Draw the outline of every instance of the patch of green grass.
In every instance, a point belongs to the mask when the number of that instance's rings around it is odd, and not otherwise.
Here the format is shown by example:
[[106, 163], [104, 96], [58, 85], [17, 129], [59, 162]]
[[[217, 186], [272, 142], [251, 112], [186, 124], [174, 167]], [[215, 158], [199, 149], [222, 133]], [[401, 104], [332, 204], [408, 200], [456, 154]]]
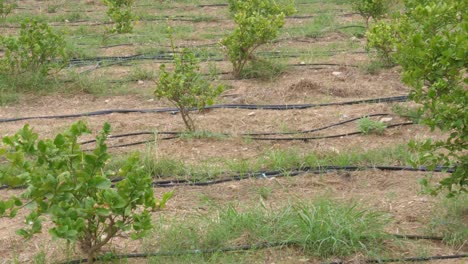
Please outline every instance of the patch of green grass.
[[154, 257], [148, 258], [145, 263], [150, 264], [156, 264], [165, 263], [169, 264], [192, 263], [202, 263], [207, 264], [211, 263], [216, 264], [222, 263], [231, 264], [249, 264], [255, 262], [259, 258], [254, 256], [259, 254], [256, 252], [247, 252], [226, 254], [221, 252], [217, 253], [216, 252], [211, 254], [200, 254], [192, 255], [194, 254], [174, 256]]
[[258, 162], [261, 168], [271, 170], [284, 170], [290, 168], [296, 168], [303, 167], [304, 163], [304, 160], [296, 149], [288, 149], [286, 150], [274, 150], [266, 152], [263, 157], [259, 158]]
[[272, 192], [272, 188], [268, 187], [264, 187], [262, 186], [257, 188], [257, 191], [259, 195], [262, 199], [267, 200], [270, 196]]
[[[355, 204], [341, 204], [324, 198], [311, 203], [295, 202], [289, 205], [271, 209], [261, 206], [245, 209], [240, 209], [231, 205], [207, 216], [192, 217], [181, 220], [176, 219], [161, 221], [159, 227], [155, 231], [154, 237], [158, 237], [158, 241], [147, 241], [147, 244], [158, 244], [158, 250], [165, 251], [222, 248], [249, 244], [282, 242], [296, 245], [307, 255], [323, 258], [348, 256], [356, 253], [369, 254], [369, 249], [376, 250], [382, 246], [382, 239], [386, 237], [383, 228], [387, 221], [387, 217], [374, 211], [360, 208]], [[167, 222], [171, 223], [168, 227]]]
[[370, 62], [362, 65], [360, 65], [360, 67], [364, 73], [372, 75], [378, 75], [382, 70], [386, 68], [384, 64], [381, 61], [377, 60], [371, 60]]
[[0, 106], [3, 106], [15, 103], [16, 102], [19, 100], [19, 94], [4, 87], [0, 86]]
[[[164, 157], [157, 157], [150, 153], [146, 153], [143, 159], [146, 164], [142, 163], [145, 167], [148, 173], [159, 178], [176, 177], [188, 177], [192, 180], [200, 180], [235, 174], [242, 176], [261, 170], [274, 170], [283, 171], [305, 167], [317, 167], [329, 165], [346, 166], [400, 165], [407, 165], [407, 161], [411, 159], [411, 153], [408, 149], [407, 145], [399, 145], [391, 148], [383, 148], [364, 151], [362, 150], [346, 151], [338, 153], [333, 152], [317, 153], [300, 153], [297, 149], [275, 150], [269, 150], [256, 159], [226, 159], [220, 158], [201, 161], [194, 165], [186, 163], [182, 161]], [[109, 164], [109, 168], [118, 167], [119, 159], [113, 161]]]
[[468, 241], [468, 194], [461, 194], [460, 196], [452, 198], [444, 198], [434, 210], [434, 216], [429, 225], [429, 232], [436, 235], [442, 235], [446, 243], [453, 246], [460, 246], [466, 244]]
[[372, 120], [366, 117], [361, 119], [357, 121], [358, 126], [358, 130], [364, 134], [383, 134], [386, 128], [386, 124], [380, 121], [378, 121]]
[[286, 71], [288, 65], [277, 60], [257, 59], [252, 61], [242, 70], [240, 74], [240, 78], [257, 78], [262, 80], [271, 81], [277, 78]]
[[139, 67], [133, 67], [127, 77], [127, 79], [132, 80], [155, 80], [157, 79], [157, 75], [155, 71], [154, 70], [150, 70]]
[[414, 123], [418, 123], [421, 121], [423, 114], [422, 107], [418, 106], [409, 106], [401, 104], [396, 104], [392, 106], [392, 111], [396, 114], [402, 117], [407, 118], [414, 122]]

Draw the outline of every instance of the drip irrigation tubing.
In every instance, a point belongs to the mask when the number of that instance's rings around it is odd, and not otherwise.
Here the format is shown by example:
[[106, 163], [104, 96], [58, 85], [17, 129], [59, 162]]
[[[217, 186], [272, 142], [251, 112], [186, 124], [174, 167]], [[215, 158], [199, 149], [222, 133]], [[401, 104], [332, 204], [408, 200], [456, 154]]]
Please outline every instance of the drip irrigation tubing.
[[[306, 134], [316, 132], [343, 125], [366, 117], [372, 117], [387, 116], [390, 114], [384, 113], [374, 114], [366, 115], [350, 119], [336, 123], [317, 128], [312, 129], [293, 132], [264, 132], [246, 133], [242, 133], [238, 135], [245, 136], [257, 136], [280, 135], [285, 135]], [[106, 138], [111, 139], [136, 136], [145, 135], [175, 135], [179, 136], [184, 134], [186, 132], [174, 131], [142, 131], [140, 132], [135, 132], [120, 134], [110, 135]], [[96, 140], [89, 140], [78, 143], [81, 145], [85, 145], [96, 142]], [[221, 136], [233, 136], [232, 134], [222, 133]], [[171, 138], [161, 138], [164, 139], [173, 139]]]
[[[69, 61], [68, 67], [81, 67], [96, 64], [101, 67], [105, 66], [109, 67], [110, 66], [126, 63], [128, 62], [145, 61], [149, 60], [154, 61], [160, 61], [171, 62], [175, 59], [171, 52], [159, 52], [161, 53], [150, 55], [152, 54], [144, 54], [125, 56], [110, 56], [106, 57], [84, 58], [74, 58]], [[257, 54], [262, 58], [270, 59], [281, 58], [297, 58], [308, 55], [314, 53], [289, 53], [267, 52]], [[357, 65], [344, 64], [330, 63], [301, 63], [297, 64], [288, 64], [291, 66], [332, 66], [349, 67], [353, 67], [357, 68]], [[208, 56], [205, 55], [201, 56], [196, 56], [202, 61], [219, 61], [217, 62], [225, 61], [225, 58], [221, 57], [217, 57], [212, 54], [208, 54]], [[325, 54], [333, 54], [333, 52], [322, 53]], [[102, 65], [102, 63], [107, 63], [110, 65]]]
[[[201, 8], [210, 7], [226, 7], [230, 5], [227, 3], [219, 3], [217, 4], [200, 4], [195, 7], [197, 7]], [[295, 5], [312, 5], [317, 3], [309, 2], [296, 2]], [[343, 11], [343, 9], [337, 9], [333, 11]]]
[[[166, 16], [146, 18], [141, 18], [137, 20], [141, 22], [164, 21], [170, 21], [189, 22], [194, 23], [210, 21], [228, 21], [231, 19], [211, 17], [207, 17], [187, 16], [182, 15], [180, 16]], [[112, 22], [99, 22], [91, 20], [76, 20], [74, 21], [52, 21], [47, 25], [54, 27], [68, 27], [91, 26], [101, 26], [115, 24]], [[310, 19], [318, 16], [315, 14], [313, 15], [303, 15], [287, 16], [286, 19], [292, 19], [296, 20], [305, 19]], [[0, 25], [0, 28], [18, 29], [22, 26], [8, 24]], [[352, 16], [357, 13], [343, 13], [336, 16], [347, 17]]]
[[[320, 107], [333, 106], [339, 106], [360, 104], [381, 103], [404, 102], [408, 100], [408, 95], [403, 96], [385, 97], [380, 98], [366, 99], [351, 101], [314, 104], [302, 104], [280, 105], [256, 105], [234, 104], [214, 105], [203, 108], [205, 109], [232, 109], [255, 110], [297, 110]], [[177, 108], [160, 108], [158, 109], [115, 109], [95, 111], [75, 114], [61, 115], [37, 116], [10, 118], [4, 118], [0, 119], [0, 123], [14, 122], [19, 121], [39, 119], [58, 119], [71, 118], [95, 116], [107, 115], [115, 113], [123, 114], [136, 113], [164, 113], [166, 112], [175, 113], [179, 112]], [[195, 111], [199, 109], [191, 109]]]
[[[347, 133], [332, 135], [319, 136], [309, 137], [284, 137], [280, 138], [274, 137], [258, 137], [242, 136], [250, 140], [263, 141], [302, 141], [307, 142], [311, 140], [328, 139], [338, 138], [342, 138], [355, 135], [364, 134], [363, 132], [359, 131]], [[156, 139], [150, 140], [141, 141], [110, 146], [108, 148], [110, 149], [142, 145], [156, 142]], [[389, 125], [385, 128], [392, 128], [411, 125], [416, 124], [412, 122], [404, 122], [406, 123], [401, 123]], [[161, 140], [165, 140], [176, 139], [180, 136], [175, 136], [173, 137], [162, 138]], [[148, 132], [141, 132], [144, 133], [150, 133]], [[223, 134], [226, 135], [228, 134]]]
[[[285, 177], [295, 177], [306, 173], [317, 174], [317, 175], [341, 171], [351, 172], [369, 170], [394, 171], [428, 172], [439, 173], [453, 173], [457, 167], [437, 167], [431, 170], [423, 166], [418, 167], [398, 166], [387, 166], [383, 165], [369, 166], [343, 166], [327, 165], [329, 166], [305, 167], [279, 170], [238, 173], [237, 174], [222, 178], [213, 178], [205, 180], [197, 180], [177, 179], [153, 181], [151, 185], [155, 188], [170, 188], [184, 186], [199, 186], [199, 187], [215, 185], [223, 183], [251, 179], [267, 179]], [[19, 186], [11, 187], [7, 185], [0, 186], [0, 190], [11, 189], [25, 189], [25, 186]], [[113, 187], [125, 178], [118, 177], [111, 179]], [[415, 237], [407, 237], [409, 239], [418, 239]], [[419, 239], [433, 239], [428, 237], [424, 238]]]
[[[216, 253], [239, 251], [258, 250], [269, 248], [279, 247], [300, 245], [300, 241], [283, 241], [281, 242], [273, 242], [261, 243], [250, 245], [246, 245], [234, 247], [204, 249], [180, 251], [167, 251], [144, 253], [134, 253], [124, 254], [105, 256], [101, 256], [94, 259], [95, 261], [104, 260], [126, 259], [137, 258], [162, 257], [172, 256], [209, 254]], [[424, 257], [395, 258], [383, 259], [374, 259], [362, 260], [366, 263], [380, 263], [403, 262], [424, 262], [434, 260], [456, 259], [467, 258], [468, 254], [460, 254], [456, 255], [448, 255]], [[60, 263], [63, 264], [79, 264], [88, 262], [88, 259], [78, 259]], [[326, 262], [323, 264], [344, 264], [347, 262], [341, 261], [335, 262]]]
[[[252, 137], [249, 139], [253, 140], [266, 141], [272, 140], [270, 141], [307, 141], [312, 140], [325, 139], [340, 138], [354, 135], [363, 134], [365, 134], [361, 131], [358, 131], [354, 132], [346, 133], [334, 135], [319, 136], [311, 137], [299, 137], [295, 138], [287, 137], [279, 138], [271, 137], [267, 138], [261, 137]], [[391, 128], [404, 126], [413, 125], [416, 123], [412, 122], [403, 122], [405, 123], [400, 123], [389, 125], [385, 128]]]
[[[345, 64], [327, 63], [298, 63], [294, 64], [287, 64], [287, 66], [300, 67], [313, 67], [313, 69], [329, 69], [329, 67], [346, 67], [357, 68], [360, 66], [354, 65]], [[80, 73], [80, 74], [87, 73], [104, 67], [108, 67], [118, 65], [125, 65], [125, 63], [128, 63], [132, 61], [117, 61], [104, 65], [100, 64], [102, 63], [97, 63], [95, 67], [91, 69], [86, 70]], [[206, 61], [224, 61], [224, 59], [213, 59], [203, 60]], [[282, 56], [278, 56], [276, 57], [269, 57], [272, 58], [282, 58]], [[172, 63], [172, 60], [166, 60], [170, 63]], [[249, 78], [245, 78], [243, 79], [247, 79]], [[137, 61], [139, 60], [134, 60]]]
[[[364, 28], [365, 30], [365, 26], [357, 25], [349, 25], [347, 26], [342, 26], [329, 30], [312, 32], [308, 32], [308, 34], [324, 34], [329, 33], [336, 32], [336, 30], [351, 28]], [[212, 42], [214, 43], [210, 43], [195, 45], [182, 45], [176, 46], [177, 49], [186, 48], [192, 48], [211, 47], [219, 45], [219, 42]], [[286, 41], [292, 41], [305, 42], [299, 38], [301, 38], [301, 36], [297, 36], [298, 37], [283, 38], [277, 39], [273, 41], [272, 42], [272, 43], [276, 43]], [[123, 46], [136, 46], [135, 43], [123, 43], [119, 44], [114, 44], [98, 47], [103, 49], [116, 47]], [[77, 43], [77, 45], [89, 45], [86, 43]], [[311, 37], [311, 39], [317, 39], [317, 37]], [[166, 47], [169, 48], [171, 47], [166, 45], [162, 47]], [[338, 52], [344, 52], [347, 50], [342, 50]], [[302, 36], [307, 38], [307, 34], [306, 36]], [[333, 51], [328, 52], [331, 53], [335, 51]]]
[[[427, 167], [416, 167], [418, 168], [402, 166], [321, 166], [319, 167], [304, 167], [295, 169], [285, 170], [263, 171], [239, 174], [224, 178], [201, 181], [181, 179], [156, 181], [152, 183], [153, 187], [168, 188], [182, 186], [209, 186], [228, 182], [239, 181], [249, 179], [264, 179], [284, 177], [286, 176], [291, 177], [302, 175], [306, 173], [317, 174], [324, 174], [339, 171], [346, 171], [350, 172], [374, 169], [384, 171], [401, 171], [424, 172], [436, 172], [453, 173], [454, 168], [442, 167], [438, 167], [430, 171]], [[122, 180], [123, 178], [117, 178], [112, 180], [113, 184]]]
[[[396, 258], [382, 259], [376, 259], [364, 260], [364, 263], [387, 263], [398, 262], [402, 263], [409, 262], [425, 262], [435, 260], [439, 260], [458, 259], [467, 258], [468, 254], [460, 254], [458, 255], [444, 255], [440, 256], [420, 257]], [[345, 264], [348, 262], [342, 261], [339, 261], [335, 262], [326, 262], [323, 264]]]

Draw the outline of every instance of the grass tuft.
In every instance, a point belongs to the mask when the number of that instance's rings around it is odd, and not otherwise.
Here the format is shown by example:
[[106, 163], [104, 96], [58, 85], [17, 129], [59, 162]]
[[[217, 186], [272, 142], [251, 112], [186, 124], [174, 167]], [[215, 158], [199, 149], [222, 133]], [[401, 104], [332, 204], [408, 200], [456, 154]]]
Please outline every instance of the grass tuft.
[[429, 232], [435, 235], [442, 235], [446, 243], [452, 246], [460, 246], [468, 244], [468, 194], [461, 194], [460, 196], [452, 198], [444, 198], [439, 205], [435, 207], [434, 216], [429, 225]]
[[[366, 254], [372, 249], [380, 248], [382, 239], [386, 237], [383, 228], [388, 219], [382, 214], [360, 208], [355, 204], [342, 204], [326, 199], [321, 199], [311, 203], [298, 202], [280, 208], [268, 209], [263, 206], [247, 209], [242, 211], [232, 206], [221, 209], [213, 215], [205, 217], [195, 217], [173, 222], [169, 227], [162, 225], [155, 232], [159, 238], [157, 243], [161, 251], [173, 251], [230, 247], [250, 244], [283, 242], [289, 245], [293, 244], [301, 249], [305, 254], [322, 258], [347, 256], [358, 253]], [[153, 244], [154, 240], [147, 243]]]
[[385, 130], [386, 126], [386, 124], [380, 121], [375, 121], [370, 119], [366, 117], [361, 119], [357, 121], [358, 126], [358, 130], [364, 134], [383, 134]]
[[249, 79], [253, 78], [270, 81], [274, 80], [287, 70], [287, 65], [283, 63], [276, 61], [261, 59], [257, 59], [252, 61], [244, 68], [240, 74], [240, 78], [245, 79]]

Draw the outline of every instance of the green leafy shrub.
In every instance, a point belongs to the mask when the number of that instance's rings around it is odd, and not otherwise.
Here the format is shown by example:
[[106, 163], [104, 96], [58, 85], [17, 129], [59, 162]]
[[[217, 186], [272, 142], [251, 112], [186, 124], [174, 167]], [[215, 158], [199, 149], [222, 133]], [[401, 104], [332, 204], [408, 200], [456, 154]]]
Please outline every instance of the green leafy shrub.
[[223, 85], [213, 86], [206, 80], [202, 76], [199, 71], [199, 62], [194, 53], [186, 49], [179, 53], [175, 52], [175, 46], [172, 40], [172, 34], [171, 36], [172, 48], [174, 56], [174, 68], [173, 72], [167, 71], [165, 63], [160, 66], [159, 79], [155, 93], [156, 98], [166, 98], [179, 109], [182, 119], [188, 131], [195, 131], [195, 123], [191, 116], [190, 111], [194, 109], [201, 109], [214, 103], [214, 99], [222, 93], [224, 89]]
[[380, 121], [375, 121], [368, 118], [362, 118], [357, 121], [358, 125], [358, 130], [364, 134], [369, 134], [373, 133], [378, 134], [383, 134], [385, 130], [386, 126], [386, 124]]
[[5, 56], [0, 62], [1, 69], [11, 74], [31, 73], [38, 73], [44, 76], [48, 74], [51, 69], [61, 69], [67, 64], [68, 58], [65, 41], [63, 36], [53, 31], [47, 23], [32, 19], [26, 19], [22, 22], [20, 32], [18, 38], [14, 37], [0, 37], [0, 45], [5, 48]]
[[369, 23], [371, 18], [375, 20], [377, 20], [385, 16], [387, 13], [389, 9], [388, 2], [388, 0], [352, 0], [352, 8], [362, 16], [365, 20], [367, 28], [369, 28]]
[[[170, 193], [165, 195], [162, 201], [158, 201], [154, 198], [151, 176], [144, 172], [142, 167], [138, 165], [139, 159], [137, 154], [132, 155], [117, 172], [105, 171], [105, 165], [110, 159], [105, 141], [110, 132], [110, 125], [106, 123], [97, 137], [96, 149], [91, 152], [81, 150], [78, 140], [80, 136], [91, 132], [84, 123], [80, 121], [72, 125], [65, 133], [59, 134], [53, 139], [38, 140], [38, 136], [27, 124], [15, 135], [3, 138], [4, 148], [0, 148], [0, 158], [8, 160], [8, 167], [0, 172], [0, 184], [6, 184], [11, 187], [24, 186], [28, 188], [18, 197], [14, 196], [6, 200], [0, 201], [0, 216], [14, 217], [19, 210], [28, 208], [30, 211], [26, 218], [27, 227], [17, 232], [27, 238], [41, 231], [46, 214], [54, 225], [48, 230], [51, 236], [77, 242], [83, 252], [87, 254], [90, 264], [98, 251], [114, 237], [125, 231], [132, 231], [132, 238], [140, 238], [151, 228], [150, 210], [161, 208], [170, 197]], [[122, 181], [115, 184], [113, 189], [109, 176], [124, 177]]]
[[133, 5], [135, 2], [135, 0], [102, 0], [105, 5], [108, 6], [107, 14], [111, 20], [115, 23], [113, 28], [109, 30], [112, 33], [131, 33], [133, 30], [133, 21], [135, 17], [133, 13]]
[[229, 8], [234, 17], [236, 27], [230, 35], [220, 42], [226, 48], [229, 59], [233, 65], [234, 76], [239, 77], [244, 67], [248, 61], [253, 59], [255, 50], [261, 46], [275, 39], [279, 35], [279, 30], [285, 25], [285, 16], [295, 13], [294, 2], [290, 1], [286, 4], [279, 4], [274, 0], [229, 0]]
[[395, 59], [403, 69], [403, 81], [411, 87], [410, 96], [412, 100], [422, 105], [424, 114], [422, 122], [427, 125], [433, 130], [437, 128], [449, 134], [446, 140], [429, 140], [419, 143], [412, 141], [411, 146], [421, 154], [414, 164], [429, 164], [430, 169], [438, 165], [451, 166], [456, 166], [455, 172], [443, 180], [436, 186], [429, 186], [427, 181], [422, 181], [434, 195], [444, 189], [449, 191], [447, 195], [451, 196], [467, 191], [468, 161], [467, 151], [468, 147], [468, 91], [467, 86], [468, 80], [466, 75], [468, 52], [468, 40], [467, 36], [468, 26], [465, 11], [468, 7], [468, 2], [461, 0], [406, 0], [405, 5], [405, 11], [398, 20], [394, 22], [399, 36], [396, 47]]
[[392, 56], [395, 50], [395, 46], [397, 42], [397, 31], [394, 25], [388, 23], [382, 22], [378, 22], [369, 29], [366, 34], [367, 38], [367, 50], [375, 49], [378, 57], [385, 67], [394, 66], [395, 64], [394, 60]]
[[2, 19], [4, 19], [10, 14], [13, 9], [17, 7], [17, 4], [15, 3], [10, 3], [9, 1], [5, 0], [0, 0], [0, 15]]

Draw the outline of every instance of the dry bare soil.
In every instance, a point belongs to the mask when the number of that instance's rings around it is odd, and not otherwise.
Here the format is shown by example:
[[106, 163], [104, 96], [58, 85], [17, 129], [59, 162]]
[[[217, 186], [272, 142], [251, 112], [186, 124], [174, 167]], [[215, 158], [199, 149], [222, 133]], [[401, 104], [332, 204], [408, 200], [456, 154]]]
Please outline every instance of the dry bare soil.
[[[370, 114], [385, 113], [392, 118], [389, 125], [408, 121], [392, 112], [393, 103], [376, 103], [280, 111], [266, 110], [215, 109], [194, 114], [198, 127], [209, 132], [234, 134], [233, 138], [218, 138], [158, 140], [150, 147], [143, 145], [112, 149], [113, 154], [122, 155], [136, 151], [148, 152], [157, 159], [166, 158], [180, 160], [187, 164], [216, 164], [230, 160], [234, 161], [258, 159], [273, 151], [293, 150], [298, 153], [330, 153], [363, 152], [379, 149], [386, 149], [405, 144], [412, 139], [421, 140], [430, 137], [443, 137], [439, 132], [432, 132], [420, 124], [387, 129], [383, 135], [358, 135], [321, 140], [297, 141], [255, 141], [243, 139], [238, 134], [249, 132], [282, 132], [306, 130]], [[189, 215], [205, 214], [214, 209], [203, 201], [209, 200], [218, 205], [233, 204], [241, 208], [257, 205], [260, 199], [259, 190], [266, 187], [272, 192], [264, 202], [272, 208], [294, 201], [310, 201], [318, 197], [329, 197], [339, 201], [354, 201], [363, 206], [387, 213], [393, 218], [386, 231], [397, 234], [425, 234], [440, 199], [420, 194], [421, 188], [418, 182], [427, 173], [369, 170], [357, 172], [335, 172], [319, 176], [306, 173], [297, 177], [246, 180], [205, 187], [174, 187], [175, 195], [165, 210], [155, 215], [155, 221], [160, 215], [183, 218]], [[303, 62], [336, 63], [340, 66], [310, 67], [291, 66], [279, 76], [271, 80], [246, 79], [234, 80], [227, 74], [215, 80], [230, 86], [216, 102], [222, 104], [295, 104], [351, 101], [361, 99], [407, 95], [410, 90], [400, 82], [399, 68], [385, 69], [373, 75], [363, 70], [370, 60], [366, 54], [343, 51], [327, 57], [304, 57], [283, 59], [285, 63], [296, 64]], [[151, 95], [155, 85], [152, 80], [130, 80], [124, 93], [99, 96], [81, 93], [22, 94], [19, 102], [0, 107], [0, 118], [71, 114], [108, 109], [151, 109], [171, 106], [167, 101], [153, 99]], [[47, 262], [54, 263], [67, 258], [65, 242], [51, 240], [46, 232], [26, 242], [14, 233], [23, 223], [22, 217], [12, 219], [0, 218], [0, 263], [32, 263], [37, 252], [45, 252]], [[104, 122], [110, 122], [114, 134], [142, 131], [182, 131], [184, 127], [179, 114], [163, 113], [134, 114], [114, 114], [83, 118], [96, 133]], [[81, 4], [67, 6], [66, 2], [57, 1], [58, 12], [50, 14], [44, 11], [52, 1], [29, 1], [20, 1], [20, 6], [31, 12], [48, 16], [65, 15], [75, 8], [89, 11], [84, 13], [92, 18], [90, 22], [56, 23], [72, 29], [74, 24], [91, 27], [88, 23], [104, 20], [105, 8], [97, 1], [77, 1]], [[352, 43], [359, 51], [364, 51], [364, 40], [341, 32], [329, 32], [317, 38], [286, 39], [269, 46], [265, 50], [282, 50], [286, 49], [312, 50], [334, 43]], [[441, 242], [426, 241], [404, 241], [401, 247], [387, 246], [388, 254], [399, 257], [462, 254], [468, 252], [467, 246], [451, 247]], [[42, 137], [52, 137], [79, 119], [77, 118], [42, 119], [4, 123], [0, 123], [0, 137], [13, 134], [27, 123]], [[320, 261], [303, 254], [299, 249], [285, 247], [264, 250], [248, 255], [246, 262], [265, 263], [320, 263]], [[188, 35], [194, 38], [177, 40], [178, 44], [194, 45], [218, 42], [215, 36], [212, 41], [195, 37], [219, 28], [223, 34], [234, 26], [227, 20], [214, 20], [195, 23], [179, 21], [175, 25], [191, 26]], [[157, 70], [161, 61], [145, 61], [135, 64], [119, 65], [97, 69], [89, 74], [94, 78], [122, 79], [136, 69]], [[168, 15], [187, 13], [226, 18], [226, 7], [196, 7], [192, 4], [174, 3], [173, 8], [160, 11]], [[151, 43], [137, 43], [131, 46], [120, 46], [98, 49], [99, 56], [125, 56], [136, 54], [141, 47], [151, 47]], [[119, 253], [141, 252], [143, 242], [117, 237], [106, 250], [114, 250]], [[357, 131], [356, 122], [352, 123], [307, 136], [333, 135]], [[141, 136], [110, 140], [110, 146], [145, 140], [152, 137]], [[357, 15], [340, 16], [336, 13], [337, 24], [362, 23]], [[287, 27], [311, 24], [311, 20], [288, 20]], [[156, 25], [162, 21], [140, 21], [137, 30]], [[229, 63], [225, 61], [215, 63], [221, 71], [230, 71]], [[12, 190], [1, 190], [0, 196], [4, 198], [20, 192]], [[431, 263], [466, 263], [462, 260], [440, 260]], [[358, 263], [363, 260], [362, 256], [354, 256], [346, 261]], [[0, 27], [1, 34], [17, 32], [13, 29]], [[157, 8], [147, 7], [149, 13], [159, 14]], [[155, 193], [159, 196], [168, 189], [156, 188]], [[25, 9], [17, 9], [14, 14], [21, 15]], [[106, 89], [112, 90], [114, 84], [106, 83]], [[79, 256], [79, 252], [71, 252], [69, 257]], [[437, 173], [435, 181], [445, 175]], [[348, 4], [336, 7], [349, 9]], [[102, 26], [95, 26], [96, 30], [103, 31]], [[204, 63], [202, 69], [208, 69], [208, 63]], [[397, 160], [390, 165], [402, 165]], [[133, 263], [144, 263], [143, 259]]]

